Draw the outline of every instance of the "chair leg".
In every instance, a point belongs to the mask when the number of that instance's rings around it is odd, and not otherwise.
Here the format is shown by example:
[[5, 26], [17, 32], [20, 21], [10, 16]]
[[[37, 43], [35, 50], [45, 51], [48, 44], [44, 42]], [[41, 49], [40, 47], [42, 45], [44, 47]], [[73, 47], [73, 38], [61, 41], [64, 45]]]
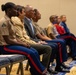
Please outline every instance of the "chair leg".
[[29, 66], [29, 62], [27, 61], [26, 67], [25, 70], [28, 70]]
[[18, 71], [17, 69], [17, 74], [19, 74], [20, 68], [20, 64], [19, 62]]
[[10, 71], [9, 66], [4, 67], [6, 68], [6, 75], [10, 75]]
[[22, 75], [24, 75], [23, 67], [23, 63], [21, 62], [20, 61], [19, 66], [17, 72], [18, 75], [20, 70], [21, 74]]
[[24, 75], [23, 66], [23, 62], [20, 62], [20, 63], [21, 75]]
[[10, 66], [10, 73], [11, 73], [13, 65], [12, 63]]

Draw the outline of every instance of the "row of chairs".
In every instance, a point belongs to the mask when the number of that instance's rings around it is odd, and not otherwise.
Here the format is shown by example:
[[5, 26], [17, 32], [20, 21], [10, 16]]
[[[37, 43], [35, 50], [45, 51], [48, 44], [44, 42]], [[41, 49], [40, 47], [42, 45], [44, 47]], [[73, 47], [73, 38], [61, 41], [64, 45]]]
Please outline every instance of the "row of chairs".
[[0, 55], [0, 70], [5, 67], [6, 71], [6, 75], [10, 75], [12, 68], [14, 64], [19, 63], [17, 73], [18, 75], [20, 72], [20, 75], [24, 75], [23, 68], [23, 61], [26, 60], [26, 56], [17, 54], [14, 54], [10, 55]]

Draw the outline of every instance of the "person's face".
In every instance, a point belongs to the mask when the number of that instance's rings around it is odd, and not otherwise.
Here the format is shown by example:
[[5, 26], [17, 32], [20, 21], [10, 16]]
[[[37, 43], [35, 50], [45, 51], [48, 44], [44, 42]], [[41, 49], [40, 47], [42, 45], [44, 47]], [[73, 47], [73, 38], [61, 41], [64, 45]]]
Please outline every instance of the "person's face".
[[64, 22], [66, 22], [67, 18], [66, 20], [66, 16], [63, 16], [61, 20]]
[[58, 17], [56, 15], [53, 20], [56, 24], [58, 20]]
[[34, 16], [34, 12], [32, 8], [29, 12], [30, 19], [31, 18], [35, 17]]
[[61, 20], [59, 16], [58, 17], [58, 20], [57, 20], [59, 24], [61, 21]]
[[39, 11], [37, 11], [36, 17], [38, 20], [41, 19], [41, 13], [40, 15]]
[[33, 18], [34, 16], [34, 12], [33, 8], [30, 8], [28, 12], [27, 10], [25, 17], [26, 16], [29, 18]]
[[32, 19], [36, 22], [40, 19], [41, 19], [41, 13], [40, 15], [39, 11], [37, 11], [35, 12], [34, 10], [34, 15]]
[[22, 12], [19, 12], [19, 15], [21, 19], [24, 19], [25, 15], [25, 9], [23, 7]]

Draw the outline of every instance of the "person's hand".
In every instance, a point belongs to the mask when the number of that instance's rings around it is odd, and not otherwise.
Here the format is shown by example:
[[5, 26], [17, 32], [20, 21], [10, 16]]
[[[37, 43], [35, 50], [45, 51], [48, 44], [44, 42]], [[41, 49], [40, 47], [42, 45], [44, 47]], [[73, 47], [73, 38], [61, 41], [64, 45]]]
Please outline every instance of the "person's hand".
[[28, 43], [24, 42], [20, 41], [22, 40], [17, 39], [17, 40], [20, 44], [21, 45], [26, 46], [24, 47], [30, 48], [30, 45]]
[[41, 41], [41, 44], [47, 44], [47, 42], [43, 41]]
[[23, 43], [23, 47], [24, 46], [28, 48], [30, 48], [30, 45], [27, 43]]
[[38, 44], [48, 44], [44, 41], [39, 41]]

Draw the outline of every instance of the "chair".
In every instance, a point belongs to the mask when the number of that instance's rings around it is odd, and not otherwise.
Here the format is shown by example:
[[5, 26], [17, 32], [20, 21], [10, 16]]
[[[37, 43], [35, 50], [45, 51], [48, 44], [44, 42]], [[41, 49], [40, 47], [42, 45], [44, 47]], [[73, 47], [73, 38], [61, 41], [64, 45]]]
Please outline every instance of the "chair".
[[9, 59], [4, 57], [0, 57], [0, 69], [5, 67], [6, 69], [6, 75], [10, 75], [10, 68], [9, 70], [10, 60]]
[[0, 57], [2, 57], [9, 60], [10, 62], [9, 72], [11, 72], [12, 68], [13, 65], [17, 63], [19, 63], [18, 69], [17, 72], [18, 75], [20, 71], [22, 73], [19, 75], [24, 75], [23, 68], [23, 62], [26, 58], [26, 56], [18, 54], [13, 54], [11, 55], [0, 55]]

